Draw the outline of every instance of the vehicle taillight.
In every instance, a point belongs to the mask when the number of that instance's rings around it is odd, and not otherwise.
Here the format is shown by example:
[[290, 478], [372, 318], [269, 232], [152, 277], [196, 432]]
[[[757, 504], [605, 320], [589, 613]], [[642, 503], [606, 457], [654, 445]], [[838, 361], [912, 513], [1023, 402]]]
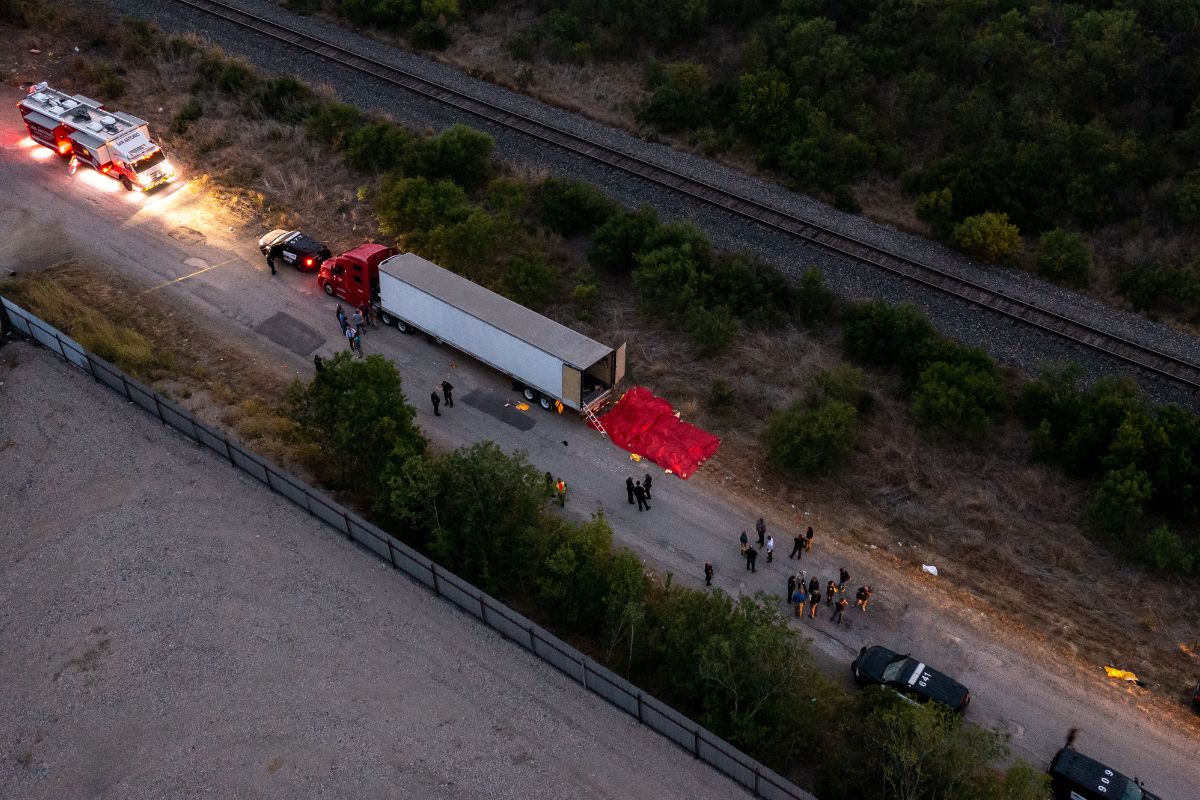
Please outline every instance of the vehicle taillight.
[[307, 258], [305, 262], [306, 266], [312, 266], [314, 263], [314, 259], [312, 258]]
[[59, 153], [64, 155], [70, 151], [71, 147], [71, 143], [68, 141], [64, 141], [59, 143], [58, 149]]

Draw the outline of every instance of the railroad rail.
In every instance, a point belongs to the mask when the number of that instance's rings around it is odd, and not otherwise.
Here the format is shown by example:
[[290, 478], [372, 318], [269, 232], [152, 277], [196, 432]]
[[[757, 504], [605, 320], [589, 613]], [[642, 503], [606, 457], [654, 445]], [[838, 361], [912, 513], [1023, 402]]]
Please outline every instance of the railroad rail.
[[990, 287], [854, 238], [722, 188], [465, 93], [217, 0], [174, 0], [180, 4], [371, 77], [552, 146], [570, 152], [771, 229], [1002, 316], [1132, 366], [1141, 371], [1193, 389], [1200, 389], [1200, 365], [1018, 298], [1010, 297]]

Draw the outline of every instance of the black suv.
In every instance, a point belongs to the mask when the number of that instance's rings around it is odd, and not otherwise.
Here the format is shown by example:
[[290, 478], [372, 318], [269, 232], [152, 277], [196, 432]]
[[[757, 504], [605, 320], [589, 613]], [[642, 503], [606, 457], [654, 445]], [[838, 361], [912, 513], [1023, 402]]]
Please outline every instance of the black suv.
[[971, 701], [970, 693], [962, 684], [906, 654], [902, 655], [881, 646], [863, 647], [851, 666], [856, 682], [861, 686], [872, 684], [889, 687], [905, 695], [910, 695], [923, 702], [932, 700], [942, 703], [957, 712], [964, 712]]
[[331, 257], [331, 252], [324, 244], [298, 231], [273, 230], [259, 239], [259, 249], [267, 259], [268, 264], [274, 272], [274, 261], [281, 260], [302, 271], [318, 270], [322, 262]]
[[1123, 775], [1095, 760], [1081, 754], [1070, 748], [1062, 748], [1054, 757], [1048, 770], [1053, 797], [1057, 800], [1163, 800], [1146, 790], [1140, 783]]

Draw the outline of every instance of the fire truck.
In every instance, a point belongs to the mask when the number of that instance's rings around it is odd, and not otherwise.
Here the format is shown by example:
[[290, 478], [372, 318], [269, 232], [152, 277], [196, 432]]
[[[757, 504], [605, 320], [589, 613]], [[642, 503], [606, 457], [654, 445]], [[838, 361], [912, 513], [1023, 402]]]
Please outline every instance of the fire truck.
[[30, 137], [36, 142], [57, 152], [61, 157], [72, 159], [72, 172], [76, 164], [85, 164], [120, 181], [126, 189], [146, 191], [175, 179], [176, 173], [162, 148], [151, 140], [147, 121], [121, 112], [106, 110], [101, 102], [79, 95], [72, 96], [51, 88], [44, 82], [32, 86], [18, 105]]

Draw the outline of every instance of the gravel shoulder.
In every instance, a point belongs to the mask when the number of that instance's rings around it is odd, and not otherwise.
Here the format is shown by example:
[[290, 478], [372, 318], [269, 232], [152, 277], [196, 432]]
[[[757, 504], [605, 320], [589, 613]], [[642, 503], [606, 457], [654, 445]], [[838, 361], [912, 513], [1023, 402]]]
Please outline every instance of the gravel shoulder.
[[288, 503], [31, 344], [10, 344], [0, 354], [0, 503], [5, 509], [0, 595], [0, 796], [16, 798], [183, 797], [725, 798], [743, 795], [735, 785], [364, 553]]

